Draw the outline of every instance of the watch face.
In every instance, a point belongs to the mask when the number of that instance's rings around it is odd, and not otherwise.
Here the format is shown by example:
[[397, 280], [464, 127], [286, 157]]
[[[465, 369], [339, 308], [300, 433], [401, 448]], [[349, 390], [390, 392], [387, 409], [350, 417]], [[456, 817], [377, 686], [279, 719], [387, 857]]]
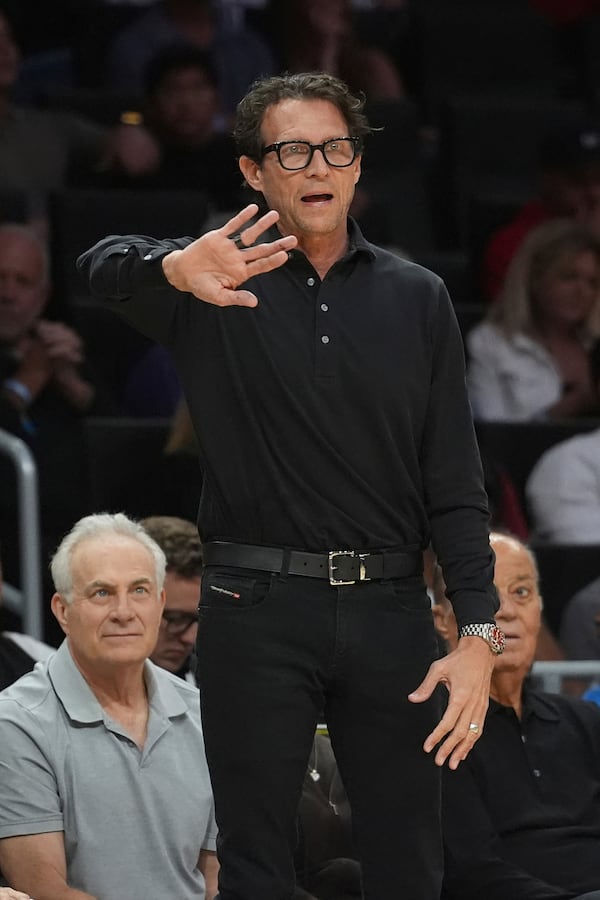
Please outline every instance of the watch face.
[[490, 645], [495, 653], [499, 654], [503, 652], [505, 644], [505, 636], [501, 629], [497, 626], [493, 625], [490, 630]]

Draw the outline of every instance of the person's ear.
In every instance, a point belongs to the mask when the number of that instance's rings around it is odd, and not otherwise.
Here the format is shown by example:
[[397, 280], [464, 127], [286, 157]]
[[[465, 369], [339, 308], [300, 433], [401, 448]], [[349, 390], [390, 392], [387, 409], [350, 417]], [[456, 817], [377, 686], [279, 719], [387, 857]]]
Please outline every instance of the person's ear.
[[238, 163], [243, 176], [248, 185], [255, 190], [262, 193], [262, 171], [260, 165], [249, 157], [247, 156], [241, 156]]
[[55, 593], [51, 600], [51, 609], [61, 628], [65, 634], [69, 635], [68, 618], [68, 607], [69, 605], [60, 594]]

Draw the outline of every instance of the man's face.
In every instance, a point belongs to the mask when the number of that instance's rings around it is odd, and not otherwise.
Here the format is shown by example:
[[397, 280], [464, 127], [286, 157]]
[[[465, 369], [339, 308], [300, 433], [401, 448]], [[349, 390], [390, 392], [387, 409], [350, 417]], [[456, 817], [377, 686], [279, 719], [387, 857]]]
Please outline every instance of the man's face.
[[19, 59], [19, 53], [10, 28], [8, 22], [4, 16], [0, 13], [0, 91], [9, 89], [13, 84], [17, 78]]
[[[328, 165], [320, 151], [315, 151], [308, 167], [297, 171], [288, 171], [281, 167], [275, 152], [267, 153], [258, 164], [246, 157], [240, 158], [240, 168], [249, 185], [263, 194], [269, 207], [278, 211], [280, 215], [278, 226], [283, 234], [295, 234], [299, 240], [346, 233], [346, 218], [361, 171], [361, 159], [358, 155], [350, 166], [339, 168]], [[349, 137], [347, 124], [337, 107], [329, 101], [286, 99], [268, 108], [263, 119], [262, 128], [263, 146], [282, 141], [306, 141], [312, 144], [318, 144], [334, 138]]]
[[[515, 540], [507, 536], [493, 535], [491, 541], [496, 557], [494, 582], [501, 604], [495, 618], [500, 629], [505, 632], [506, 638], [505, 648], [502, 654], [496, 657], [493, 676], [499, 673], [515, 670], [528, 671], [534, 658], [541, 621], [542, 601], [540, 596], [534, 567], [528, 552]], [[450, 650], [456, 649], [458, 641], [456, 620], [450, 602], [446, 599], [444, 579], [438, 578], [435, 584], [435, 601], [433, 611], [436, 628], [448, 644]]]
[[217, 92], [209, 77], [198, 68], [190, 66], [169, 73], [157, 90], [153, 99], [153, 111], [158, 126], [163, 136], [170, 142], [184, 146], [192, 146], [205, 140], [213, 132], [213, 121], [218, 108]]
[[67, 603], [56, 593], [52, 599], [52, 609], [68, 638], [72, 655], [84, 673], [94, 675], [111, 672], [116, 667], [138, 666], [150, 655], [156, 643], [164, 601], [164, 591], [158, 592], [154, 560], [149, 550], [136, 539], [118, 535], [83, 539], [75, 548], [71, 560], [73, 587], [72, 603]]
[[198, 627], [197, 619], [200, 596], [200, 577], [185, 578], [173, 572], [167, 572], [165, 580], [166, 602], [159, 630], [157, 644], [151, 655], [152, 661], [157, 665], [174, 673], [179, 672], [187, 661], [193, 649], [196, 639]]
[[534, 659], [538, 635], [541, 624], [542, 601], [540, 596], [534, 567], [528, 552], [515, 540], [507, 536], [495, 536], [491, 541], [496, 557], [494, 581], [500, 601], [500, 607], [496, 615], [496, 621], [499, 627], [506, 635], [505, 651], [495, 659], [494, 675], [504, 672], [516, 670], [528, 671]]
[[44, 260], [41, 248], [27, 236], [16, 233], [0, 231], [0, 341], [6, 343], [17, 343], [26, 333], [44, 307], [47, 297], [47, 287]]

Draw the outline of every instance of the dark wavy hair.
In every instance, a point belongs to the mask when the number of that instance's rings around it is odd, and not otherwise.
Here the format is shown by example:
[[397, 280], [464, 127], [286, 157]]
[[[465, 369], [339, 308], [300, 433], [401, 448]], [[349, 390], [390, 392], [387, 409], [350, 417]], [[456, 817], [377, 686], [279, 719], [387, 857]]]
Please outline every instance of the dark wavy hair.
[[363, 94], [354, 95], [342, 80], [326, 73], [304, 73], [286, 74], [256, 80], [246, 95], [238, 104], [233, 131], [233, 135], [240, 156], [247, 156], [256, 162], [260, 161], [263, 144], [261, 129], [263, 118], [268, 108], [286, 99], [309, 100], [325, 100], [336, 106], [347, 123], [348, 135], [359, 138], [359, 150], [362, 150], [364, 137], [372, 131], [364, 111], [365, 98]]

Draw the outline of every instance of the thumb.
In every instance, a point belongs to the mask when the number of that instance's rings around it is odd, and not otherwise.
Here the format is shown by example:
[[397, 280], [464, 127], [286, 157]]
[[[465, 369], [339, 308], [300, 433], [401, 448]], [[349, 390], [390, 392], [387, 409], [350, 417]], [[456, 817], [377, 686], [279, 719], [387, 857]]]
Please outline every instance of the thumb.
[[418, 703], [423, 702], [430, 698], [438, 683], [438, 679], [432, 669], [431, 667], [426, 676], [416, 689], [409, 694], [408, 697], [409, 701], [413, 703]]
[[228, 301], [233, 305], [252, 307], [256, 307], [258, 304], [258, 299], [252, 292], [245, 290], [227, 290], [226, 294]]

